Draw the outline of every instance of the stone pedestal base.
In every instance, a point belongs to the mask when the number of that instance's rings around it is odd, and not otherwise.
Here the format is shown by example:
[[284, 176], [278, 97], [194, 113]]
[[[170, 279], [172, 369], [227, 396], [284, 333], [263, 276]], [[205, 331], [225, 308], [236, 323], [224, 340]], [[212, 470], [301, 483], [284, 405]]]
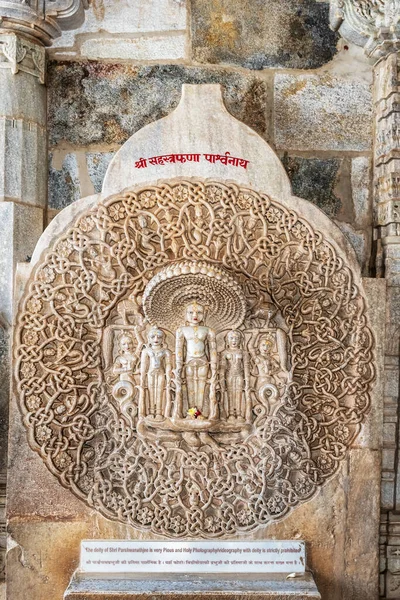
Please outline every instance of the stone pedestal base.
[[112, 598], [116, 600], [162, 600], [171, 599], [188, 600], [194, 598], [212, 600], [229, 600], [233, 598], [240, 600], [246, 598], [253, 600], [322, 600], [312, 576], [308, 573], [303, 576], [287, 579], [285, 575], [261, 575], [257, 574], [243, 575], [182, 574], [160, 575], [150, 573], [124, 578], [105, 579], [98, 577], [84, 577], [78, 574], [74, 575], [64, 595], [64, 600], [108, 600]]

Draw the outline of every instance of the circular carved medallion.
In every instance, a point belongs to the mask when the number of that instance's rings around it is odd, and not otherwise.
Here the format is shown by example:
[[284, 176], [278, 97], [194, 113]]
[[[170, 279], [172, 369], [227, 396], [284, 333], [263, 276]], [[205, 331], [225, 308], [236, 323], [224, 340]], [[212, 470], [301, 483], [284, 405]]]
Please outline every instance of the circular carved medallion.
[[[364, 300], [351, 271], [332, 245], [304, 219], [261, 193], [220, 182], [178, 181], [129, 191], [93, 207], [58, 239], [34, 270], [19, 313], [15, 347], [18, 399], [30, 444], [63, 486], [107, 517], [169, 537], [222, 537], [250, 530], [284, 516], [296, 506], [310, 499], [336, 471], [357, 434], [369, 406], [369, 392], [374, 376], [371, 332], [367, 324]], [[203, 286], [198, 273], [178, 273], [179, 286], [169, 287], [169, 272], [179, 264], [195, 268], [198, 264], [209, 265], [210, 279]], [[211, 322], [207, 321], [207, 305], [213, 308]]]

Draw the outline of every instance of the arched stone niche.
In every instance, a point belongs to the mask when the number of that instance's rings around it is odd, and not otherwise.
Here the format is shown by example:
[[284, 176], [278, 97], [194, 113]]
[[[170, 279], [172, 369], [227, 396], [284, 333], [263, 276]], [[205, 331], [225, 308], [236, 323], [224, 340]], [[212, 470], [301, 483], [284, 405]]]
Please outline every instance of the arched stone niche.
[[[278, 157], [258, 135], [226, 112], [218, 86], [184, 86], [181, 104], [172, 114], [136, 133], [115, 156], [105, 178], [103, 194], [81, 200], [59, 213], [41, 237], [29, 268], [25, 267], [14, 335], [14, 393], [10, 453], [13, 476], [10, 480], [8, 509], [13, 537], [34, 553], [39, 546], [46, 574], [61, 597], [72, 571], [61, 574], [53, 562], [61, 543], [66, 562], [76, 565], [80, 540], [89, 537], [122, 538], [299, 538], [307, 541], [309, 566], [315, 570], [318, 587], [335, 598], [351, 598], [352, 585], [370, 600], [376, 596], [377, 551], [373, 545], [379, 520], [381, 386], [380, 375], [384, 313], [384, 284], [362, 279], [354, 251], [337, 227], [315, 206], [292, 195], [289, 182]], [[198, 363], [188, 370], [188, 341], [185, 332], [188, 305], [195, 301], [203, 307], [203, 322], [192, 326], [209, 328], [204, 339], [206, 365]], [[141, 159], [175, 152], [227, 155], [247, 159], [247, 169], [219, 162], [168, 162], [139, 169], [134, 166]], [[193, 406], [187, 388], [196, 378], [200, 401]], [[161, 348], [151, 349], [150, 331], [161, 338]], [[52, 539], [44, 542], [42, 527], [51, 525]], [[35, 589], [45, 593], [39, 580]], [[28, 460], [29, 468], [17, 469]]]

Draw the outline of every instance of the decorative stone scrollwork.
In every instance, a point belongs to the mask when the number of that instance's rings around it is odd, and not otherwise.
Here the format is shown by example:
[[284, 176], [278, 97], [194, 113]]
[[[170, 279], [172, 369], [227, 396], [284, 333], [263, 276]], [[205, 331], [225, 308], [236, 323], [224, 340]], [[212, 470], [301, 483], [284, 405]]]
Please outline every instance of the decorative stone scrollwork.
[[364, 47], [367, 55], [373, 57], [378, 58], [392, 52], [400, 50], [400, 0], [330, 0], [330, 19], [332, 29], [338, 30], [343, 37], [349, 41]]
[[331, 245], [302, 218], [265, 195], [224, 182], [178, 180], [124, 193], [92, 208], [54, 244], [35, 269], [18, 316], [15, 351], [18, 398], [30, 443], [64, 486], [107, 517], [168, 537], [220, 537], [251, 530], [288, 514], [295, 507], [311, 498], [322, 484], [335, 474], [368, 411], [370, 387], [374, 377], [372, 335], [368, 327], [364, 301], [349, 269]]

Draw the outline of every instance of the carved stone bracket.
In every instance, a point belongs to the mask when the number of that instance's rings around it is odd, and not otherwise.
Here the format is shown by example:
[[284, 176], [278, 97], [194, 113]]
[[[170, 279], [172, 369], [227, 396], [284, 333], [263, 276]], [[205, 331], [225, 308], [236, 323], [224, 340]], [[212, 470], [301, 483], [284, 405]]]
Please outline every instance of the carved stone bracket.
[[0, 48], [1, 52], [0, 63], [0, 68], [9, 68], [13, 74], [22, 71], [38, 77], [40, 83], [45, 84], [46, 62], [45, 50], [43, 46], [33, 42], [13, 33], [7, 33], [5, 34], [0, 34]]
[[339, 32], [343, 38], [359, 46], [363, 46], [368, 57], [378, 58], [400, 49], [400, 0], [331, 0], [330, 20], [332, 29]]

